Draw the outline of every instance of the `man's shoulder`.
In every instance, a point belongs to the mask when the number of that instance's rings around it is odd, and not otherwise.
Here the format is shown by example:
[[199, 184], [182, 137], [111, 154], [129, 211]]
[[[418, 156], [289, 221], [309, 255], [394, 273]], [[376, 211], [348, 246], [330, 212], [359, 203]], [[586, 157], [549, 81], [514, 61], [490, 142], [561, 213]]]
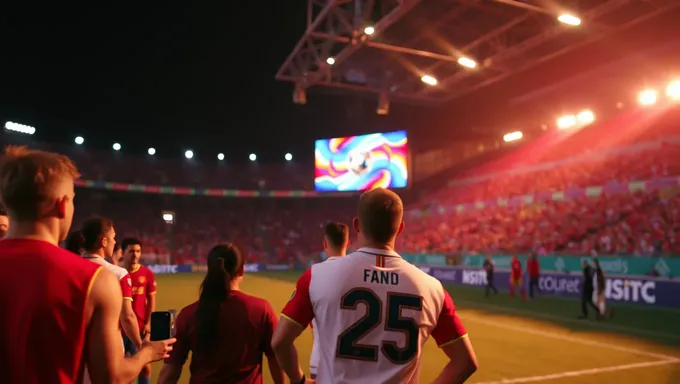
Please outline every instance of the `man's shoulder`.
[[102, 264], [105, 268], [114, 274], [118, 279], [118, 280], [122, 280], [125, 277], [129, 277], [129, 273], [128, 272], [125, 268], [106, 262]]

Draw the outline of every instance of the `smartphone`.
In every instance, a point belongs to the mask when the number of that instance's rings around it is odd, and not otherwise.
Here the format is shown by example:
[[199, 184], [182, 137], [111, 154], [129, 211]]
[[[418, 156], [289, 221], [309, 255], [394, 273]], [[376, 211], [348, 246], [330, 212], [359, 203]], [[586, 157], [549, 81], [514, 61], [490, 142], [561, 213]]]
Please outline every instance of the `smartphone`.
[[171, 311], [157, 311], [151, 313], [151, 324], [150, 341], [157, 341], [170, 339], [172, 337], [173, 325], [173, 317]]

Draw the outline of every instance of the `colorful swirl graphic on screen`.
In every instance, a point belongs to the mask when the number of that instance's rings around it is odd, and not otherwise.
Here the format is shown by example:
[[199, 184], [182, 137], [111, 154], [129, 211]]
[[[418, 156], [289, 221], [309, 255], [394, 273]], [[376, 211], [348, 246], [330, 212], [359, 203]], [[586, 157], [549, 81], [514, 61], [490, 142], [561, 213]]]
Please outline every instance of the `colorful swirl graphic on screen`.
[[408, 176], [407, 156], [408, 152], [406, 130], [388, 133], [380, 133], [340, 138], [317, 140], [315, 146], [315, 187], [317, 191], [360, 191], [378, 188], [402, 188], [407, 186]]

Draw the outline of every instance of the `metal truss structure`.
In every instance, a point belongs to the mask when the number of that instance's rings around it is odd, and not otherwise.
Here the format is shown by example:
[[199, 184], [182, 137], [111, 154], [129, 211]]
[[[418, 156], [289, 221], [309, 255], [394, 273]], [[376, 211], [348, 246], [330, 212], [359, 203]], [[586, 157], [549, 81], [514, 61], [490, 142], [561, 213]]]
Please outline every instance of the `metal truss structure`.
[[[308, 0], [307, 28], [304, 34], [278, 71], [276, 80], [294, 82], [296, 93], [304, 93], [307, 88], [315, 86], [332, 87], [353, 91], [368, 92], [380, 95], [381, 101], [390, 100], [431, 104], [438, 104], [471, 92], [562, 55], [609, 34], [649, 19], [678, 6], [679, 0], [523, 0]], [[565, 12], [577, 16], [582, 20], [581, 26], [569, 26], [558, 21], [557, 17]], [[469, 68], [458, 64], [461, 57], [476, 61], [476, 68]], [[431, 87], [420, 80], [423, 75], [433, 76], [439, 83]]]

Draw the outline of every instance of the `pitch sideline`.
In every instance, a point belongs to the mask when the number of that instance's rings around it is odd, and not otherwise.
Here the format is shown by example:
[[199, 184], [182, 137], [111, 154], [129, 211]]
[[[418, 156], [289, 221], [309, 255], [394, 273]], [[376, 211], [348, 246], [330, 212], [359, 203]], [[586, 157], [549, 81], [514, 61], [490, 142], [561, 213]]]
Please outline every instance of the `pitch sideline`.
[[636, 363], [599, 368], [595, 368], [575, 371], [568, 371], [559, 373], [510, 379], [505, 379], [493, 381], [476, 382], [472, 384], [512, 384], [536, 382], [571, 377], [576, 377], [594, 374], [634, 369], [673, 364], [678, 364], [680, 360], [676, 359], [677, 360], [662, 360], [647, 362]]
[[525, 310], [492, 304], [475, 302], [467, 300], [457, 300], [454, 302], [466, 303], [481, 307], [484, 307], [496, 310], [499, 312], [516, 313], [537, 318], [541, 318], [582, 325], [604, 330], [613, 330], [617, 329], [623, 331], [633, 334], [646, 335], [661, 338], [670, 338], [676, 340], [680, 340], [680, 336], [667, 333], [643, 330], [635, 328], [614, 324], [607, 323], [609, 324], [596, 323], [554, 315], [547, 314], [536, 311]]

